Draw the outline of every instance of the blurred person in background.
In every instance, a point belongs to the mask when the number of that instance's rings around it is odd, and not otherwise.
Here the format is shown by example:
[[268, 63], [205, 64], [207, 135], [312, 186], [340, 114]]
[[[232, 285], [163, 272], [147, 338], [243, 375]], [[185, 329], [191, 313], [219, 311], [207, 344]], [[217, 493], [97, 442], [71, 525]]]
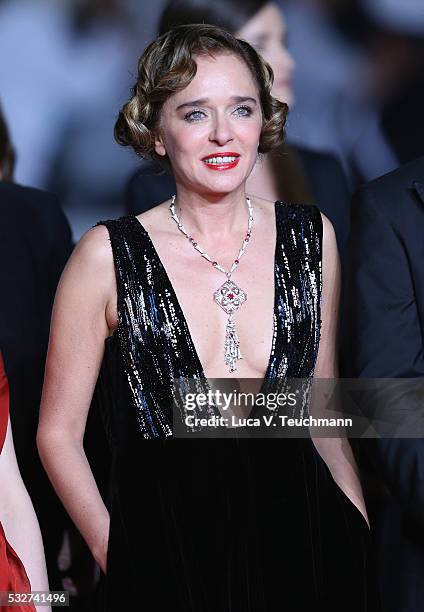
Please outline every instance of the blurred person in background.
[[[424, 379], [424, 156], [362, 187], [357, 195], [352, 216], [352, 228], [346, 277], [342, 347], [345, 375], [350, 377], [379, 378]], [[377, 544], [383, 608], [384, 612], [422, 612], [424, 602], [424, 440], [411, 437], [422, 422], [423, 396], [414, 386], [410, 392], [406, 386], [401, 396], [387, 397], [380, 386], [372, 406], [384, 405], [382, 415], [389, 423], [390, 415], [402, 413], [399, 423], [410, 439], [402, 439], [401, 435], [360, 441], [361, 454], [368, 459], [369, 485], [367, 499]], [[408, 417], [412, 420], [409, 430], [405, 427]]]
[[420, 0], [357, 0], [359, 7], [363, 12], [368, 22], [368, 33], [365, 41], [370, 67], [369, 88], [374, 99], [378, 101], [382, 111], [382, 126], [387, 137], [402, 164], [415, 160], [424, 154], [424, 123], [422, 119], [422, 110], [424, 106], [424, 3]]
[[52, 306], [58, 280], [73, 247], [69, 225], [55, 196], [49, 193], [14, 183], [14, 151], [3, 115], [0, 110], [0, 285], [1, 289], [0, 312], [0, 344], [10, 388], [10, 416], [13, 428], [17, 459], [23, 479], [33, 501], [43, 535], [50, 582], [52, 588], [62, 588], [56, 560], [62, 541], [66, 515], [47, 478], [39, 460], [35, 441]]
[[[12, 432], [9, 415], [9, 390], [2, 357], [0, 351], [0, 593], [11, 592], [19, 594], [34, 591], [48, 591], [49, 587], [42, 539], [36, 515], [29, 496], [21, 477], [17, 463], [14, 449]], [[22, 612], [39, 611], [51, 612], [51, 605], [36, 606], [29, 604], [0, 605], [2, 612]]]
[[[34, 504], [39, 520], [45, 544], [47, 567], [52, 589], [69, 589], [71, 609], [79, 609], [78, 605], [91, 598], [98, 573], [82, 539], [73, 526], [52, 488], [41, 465], [36, 447], [35, 440], [53, 300], [60, 275], [73, 248], [71, 230], [57, 198], [53, 194], [33, 188], [24, 187], [13, 182], [15, 154], [4, 117], [0, 111], [0, 281], [2, 289], [2, 299], [0, 305], [0, 340], [11, 390], [11, 413], [17, 457], [23, 478]], [[99, 415], [95, 408], [90, 413], [85, 442], [89, 458], [101, 490], [105, 489], [109, 466], [109, 458], [104, 437], [99, 434]]]
[[[117, 108], [125, 99], [131, 78], [128, 69], [138, 52], [141, 37], [150, 37], [151, 33], [136, 28], [129, 18], [129, 1], [109, 0], [3, 0], [0, 4], [0, 77], [3, 104], [14, 144], [19, 152], [16, 167], [16, 180], [20, 183], [51, 191], [58, 194], [77, 238], [102, 215], [121, 212], [123, 206], [121, 194], [128, 173], [137, 166], [130, 155], [123, 154], [111, 136]], [[143, 3], [145, 12], [152, 10]]]
[[421, 120], [421, 110], [424, 104], [424, 3], [420, 0], [346, 0], [342, 2], [329, 2], [332, 9], [332, 20], [335, 25], [351, 44], [361, 49], [363, 57], [362, 80], [363, 97], [371, 101], [380, 112], [382, 129], [401, 163], [406, 163], [424, 155], [424, 124]]
[[340, 27], [339, 20], [343, 18], [352, 29], [360, 30], [365, 20], [358, 20], [352, 8], [352, 0], [340, 2], [336, 0], [277, 0], [284, 11], [290, 33], [290, 47], [297, 66], [293, 83], [297, 104], [291, 116], [290, 131], [293, 142], [333, 153], [340, 159], [347, 174], [352, 193], [361, 183], [371, 180], [396, 168], [399, 162], [396, 153], [390, 145], [381, 125], [381, 110], [378, 101], [369, 96], [369, 60], [363, 41], [347, 35], [344, 29]]
[[[287, 133], [289, 143], [259, 160], [247, 182], [247, 192], [274, 201], [278, 199], [293, 203], [316, 203], [319, 208], [331, 221], [335, 229], [339, 250], [343, 259], [349, 229], [350, 199], [346, 180], [340, 165], [333, 156], [290, 144], [290, 124]], [[286, 44], [288, 34], [284, 16], [276, 4], [267, 0], [216, 0], [212, 3], [208, 0], [171, 0], [165, 7], [159, 22], [159, 34], [163, 34], [174, 26], [195, 23], [208, 23], [222, 27], [248, 42], [270, 63], [275, 76], [272, 94], [292, 108], [295, 103], [292, 82], [295, 65]], [[132, 214], [138, 214], [168, 198], [175, 192], [175, 181], [171, 174], [163, 172], [152, 164], [146, 164], [131, 178], [126, 191], [127, 211]]]

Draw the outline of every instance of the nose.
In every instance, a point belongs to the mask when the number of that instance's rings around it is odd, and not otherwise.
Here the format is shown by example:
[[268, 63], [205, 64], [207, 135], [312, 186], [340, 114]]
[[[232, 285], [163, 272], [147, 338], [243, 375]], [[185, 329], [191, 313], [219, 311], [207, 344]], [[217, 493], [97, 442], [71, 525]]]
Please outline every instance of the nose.
[[233, 134], [229, 119], [222, 115], [217, 113], [214, 118], [213, 125], [209, 137], [210, 141], [222, 146], [233, 140]]

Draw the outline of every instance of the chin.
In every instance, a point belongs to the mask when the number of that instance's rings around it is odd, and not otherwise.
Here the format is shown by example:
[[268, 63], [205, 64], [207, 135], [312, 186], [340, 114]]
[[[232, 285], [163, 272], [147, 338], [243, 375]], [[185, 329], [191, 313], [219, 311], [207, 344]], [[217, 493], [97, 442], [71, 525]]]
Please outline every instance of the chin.
[[212, 177], [208, 177], [209, 180], [202, 182], [204, 188], [211, 192], [222, 193], [230, 193], [238, 189], [242, 183], [243, 183], [247, 180], [247, 176], [229, 176], [225, 176], [224, 173], [220, 176]]
[[217, 181], [212, 184], [210, 183], [201, 185], [201, 190], [205, 193], [220, 195], [223, 195], [231, 193], [235, 191], [240, 187], [241, 183], [240, 181], [235, 182], [233, 181]]

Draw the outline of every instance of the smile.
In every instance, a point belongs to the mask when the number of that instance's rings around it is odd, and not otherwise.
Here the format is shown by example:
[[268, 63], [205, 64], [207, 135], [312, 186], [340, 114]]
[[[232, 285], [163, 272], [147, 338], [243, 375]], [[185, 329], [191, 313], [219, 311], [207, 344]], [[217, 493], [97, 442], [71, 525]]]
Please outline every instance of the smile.
[[215, 170], [228, 170], [236, 167], [240, 159], [240, 155], [236, 153], [230, 152], [218, 154], [213, 154], [206, 157], [202, 159], [203, 163], [210, 169]]

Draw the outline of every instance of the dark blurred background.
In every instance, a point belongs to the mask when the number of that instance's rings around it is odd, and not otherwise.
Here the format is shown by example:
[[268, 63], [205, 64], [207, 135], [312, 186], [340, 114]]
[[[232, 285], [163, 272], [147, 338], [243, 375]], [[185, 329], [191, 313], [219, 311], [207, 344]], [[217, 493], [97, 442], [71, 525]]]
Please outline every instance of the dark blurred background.
[[[127, 179], [142, 162], [114, 142], [112, 130], [119, 107], [126, 99], [135, 74], [137, 58], [155, 34], [160, 13], [165, 3], [161, 0], [0, 0], [0, 98], [17, 153], [16, 182], [48, 189], [58, 194], [72, 226], [75, 240], [99, 219], [124, 214], [123, 193]], [[343, 164], [352, 191], [362, 182], [376, 177], [424, 153], [424, 123], [420, 117], [424, 93], [424, 1], [418, 0], [278, 0], [289, 29], [288, 46], [295, 60], [294, 83], [296, 103], [290, 115], [288, 130], [291, 141], [310, 148], [335, 153]]]

